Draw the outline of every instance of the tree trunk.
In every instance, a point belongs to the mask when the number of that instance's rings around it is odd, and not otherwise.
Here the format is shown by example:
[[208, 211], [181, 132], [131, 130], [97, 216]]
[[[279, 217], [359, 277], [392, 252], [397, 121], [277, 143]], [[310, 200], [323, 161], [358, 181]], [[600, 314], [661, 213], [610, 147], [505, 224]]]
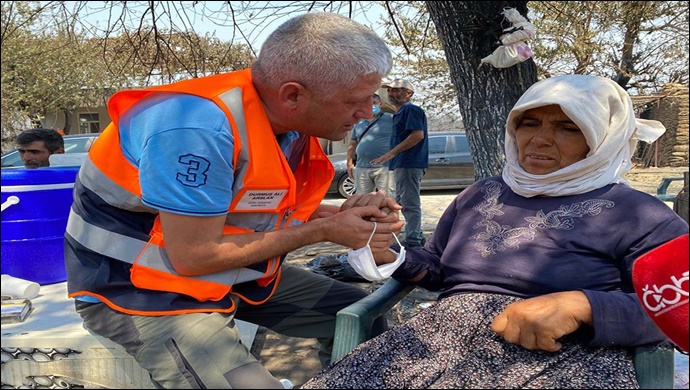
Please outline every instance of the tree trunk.
[[637, 44], [644, 13], [646, 12], [644, 1], [623, 2], [624, 27], [625, 31], [620, 63], [613, 80], [625, 89], [630, 80], [635, 74], [635, 61], [634, 49]]
[[526, 1], [426, 1], [427, 7], [443, 46], [450, 70], [451, 80], [457, 91], [459, 105], [473, 157], [476, 179], [500, 175], [505, 162], [504, 143], [505, 121], [511, 108], [528, 87], [537, 81], [536, 67], [532, 58], [508, 68], [499, 69], [487, 64], [481, 64], [480, 60], [493, 52], [498, 46], [498, 39], [503, 29], [511, 26], [501, 13], [504, 7], [516, 8], [525, 17], [527, 12]]
[[69, 109], [63, 109], [64, 121], [64, 126], [63, 131], [65, 135], [70, 134], [71, 132], [71, 126], [72, 120], [73, 110]]

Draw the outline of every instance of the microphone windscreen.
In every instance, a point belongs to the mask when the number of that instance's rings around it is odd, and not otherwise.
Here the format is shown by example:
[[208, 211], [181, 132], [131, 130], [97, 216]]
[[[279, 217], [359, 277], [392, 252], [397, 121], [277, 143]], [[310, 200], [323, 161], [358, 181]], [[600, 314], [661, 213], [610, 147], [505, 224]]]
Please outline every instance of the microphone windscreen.
[[664, 334], [683, 351], [688, 352], [689, 346], [688, 284], [689, 280], [689, 235], [686, 234], [663, 244], [639, 257], [633, 264], [632, 275], [634, 289], [645, 311]]

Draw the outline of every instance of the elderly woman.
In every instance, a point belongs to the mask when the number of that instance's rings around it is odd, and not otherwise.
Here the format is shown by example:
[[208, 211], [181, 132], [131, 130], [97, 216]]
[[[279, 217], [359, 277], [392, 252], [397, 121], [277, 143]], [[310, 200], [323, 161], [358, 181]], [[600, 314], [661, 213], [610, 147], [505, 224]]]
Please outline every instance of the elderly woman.
[[[629, 170], [637, 138], [650, 141], [663, 133], [663, 126], [635, 119], [629, 95], [612, 80], [593, 76], [573, 75], [553, 77], [534, 84], [518, 101], [508, 116], [506, 134], [506, 165], [501, 176], [481, 180], [459, 194], [440, 219], [432, 238], [422, 249], [408, 249], [405, 262], [392, 274], [395, 279], [441, 292], [438, 302], [403, 324], [363, 344], [305, 384], [302, 388], [639, 388], [628, 347], [659, 344], [667, 340], [642, 309], [631, 282], [631, 266], [640, 255], [688, 231], [688, 225], [659, 199], [629, 187], [623, 177]], [[376, 253], [377, 264], [394, 261], [390, 251]]]

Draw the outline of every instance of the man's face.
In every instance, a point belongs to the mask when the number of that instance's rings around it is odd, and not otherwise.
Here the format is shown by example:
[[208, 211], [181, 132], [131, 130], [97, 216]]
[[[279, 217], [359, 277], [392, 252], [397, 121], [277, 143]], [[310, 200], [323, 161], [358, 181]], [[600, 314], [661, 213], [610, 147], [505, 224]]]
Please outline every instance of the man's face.
[[370, 118], [374, 115], [372, 111], [373, 103], [373, 94], [378, 89], [382, 78], [374, 74], [359, 76], [356, 83], [349, 89], [343, 91], [328, 99], [316, 96], [312, 96], [304, 115], [301, 119], [301, 126], [297, 128], [303, 133], [334, 141], [338, 141], [344, 139], [354, 126], [362, 119]]
[[49, 157], [52, 153], [45, 147], [45, 141], [34, 141], [24, 145], [19, 145], [18, 150], [21, 158], [26, 168], [36, 168], [49, 166]]
[[410, 101], [413, 92], [405, 88], [394, 88], [388, 87], [387, 89], [388, 95], [388, 99], [393, 105], [398, 107]]

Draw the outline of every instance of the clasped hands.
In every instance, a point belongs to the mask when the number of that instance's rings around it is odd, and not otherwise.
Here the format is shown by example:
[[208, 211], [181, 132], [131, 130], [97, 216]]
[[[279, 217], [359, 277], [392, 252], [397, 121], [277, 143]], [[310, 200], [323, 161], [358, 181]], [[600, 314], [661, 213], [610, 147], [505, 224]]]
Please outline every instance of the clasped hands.
[[[366, 246], [368, 241], [373, 254], [384, 251], [391, 253], [387, 250], [395, 240], [393, 234], [398, 234], [405, 223], [399, 219], [399, 211], [403, 208], [394, 199], [387, 197], [385, 191], [381, 190], [365, 194], [355, 194], [346, 200], [340, 207], [338, 214], [320, 213], [319, 218], [328, 218], [330, 222], [337, 225], [328, 230], [336, 232], [333, 237], [329, 237], [329, 241], [337, 243], [353, 249], [358, 249]], [[375, 225], [376, 221], [376, 229], [373, 236], [369, 240]]]

